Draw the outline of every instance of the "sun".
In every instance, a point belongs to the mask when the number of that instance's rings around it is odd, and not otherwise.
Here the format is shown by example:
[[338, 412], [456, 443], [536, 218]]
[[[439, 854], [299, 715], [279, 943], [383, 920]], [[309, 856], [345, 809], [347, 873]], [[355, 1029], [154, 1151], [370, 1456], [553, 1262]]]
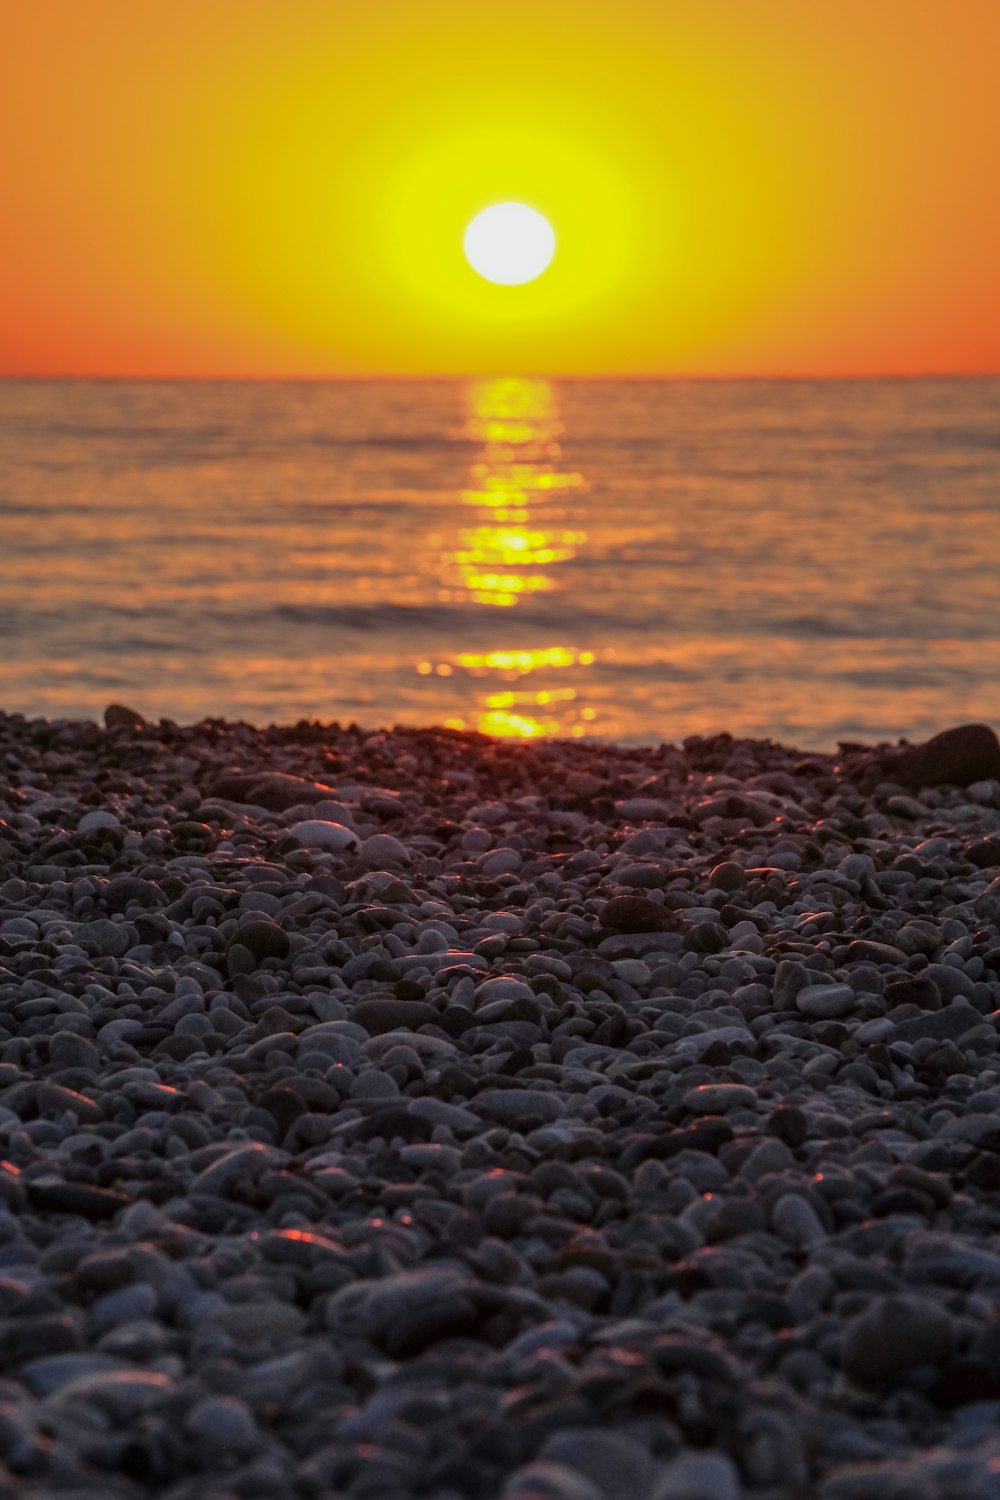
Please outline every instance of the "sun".
[[522, 203], [502, 202], [490, 206], [475, 216], [466, 228], [463, 244], [467, 261], [481, 277], [495, 284], [513, 286], [533, 281], [548, 268], [556, 251], [556, 238], [552, 226], [540, 212]]

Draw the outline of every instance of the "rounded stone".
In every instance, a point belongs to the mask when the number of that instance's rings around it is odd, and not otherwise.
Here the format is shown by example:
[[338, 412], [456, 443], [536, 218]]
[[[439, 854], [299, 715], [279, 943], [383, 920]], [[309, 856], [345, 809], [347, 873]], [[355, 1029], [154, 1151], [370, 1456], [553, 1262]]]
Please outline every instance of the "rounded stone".
[[359, 845], [358, 837], [352, 830], [339, 823], [313, 819], [308, 819], [296, 823], [288, 829], [288, 834], [302, 847], [339, 852], [358, 849]]
[[105, 809], [94, 809], [84, 814], [77, 823], [77, 832], [83, 834], [94, 832], [104, 829], [117, 828], [121, 826], [121, 819], [115, 814]]
[[379, 833], [370, 836], [361, 843], [358, 852], [365, 864], [375, 867], [386, 865], [406, 865], [410, 863], [410, 853], [402, 842], [391, 834]]
[[771, 1216], [772, 1227], [777, 1235], [796, 1248], [805, 1248], [825, 1238], [826, 1233], [816, 1211], [808, 1201], [799, 1194], [789, 1193], [779, 1198], [775, 1204]]
[[639, 933], [665, 931], [674, 926], [667, 909], [648, 898], [636, 895], [626, 895], [612, 898], [605, 903], [599, 914], [600, 925], [608, 930], [626, 933]]
[[945, 1363], [955, 1349], [956, 1334], [953, 1322], [947, 1311], [929, 1297], [914, 1295], [878, 1297], [850, 1323], [845, 1339], [843, 1358], [846, 1371], [858, 1381], [870, 1385], [878, 1385], [898, 1377], [916, 1365]]
[[230, 945], [239, 944], [259, 960], [270, 958], [284, 959], [289, 951], [289, 939], [287, 934], [277, 923], [261, 918], [255, 918], [241, 922], [230, 940]]
[[672, 1461], [659, 1483], [652, 1491], [651, 1500], [741, 1500], [742, 1487], [738, 1470], [732, 1460], [726, 1455], [710, 1452], [686, 1452]]
[[746, 873], [743, 867], [732, 861], [724, 861], [713, 868], [710, 874], [708, 882], [709, 888], [730, 892], [742, 889], [746, 884]]
[[736, 1108], [754, 1107], [758, 1102], [755, 1090], [747, 1085], [731, 1083], [702, 1084], [684, 1094], [682, 1102], [685, 1108], [699, 1114], [722, 1114]]
[[258, 1437], [257, 1425], [252, 1412], [245, 1402], [234, 1396], [210, 1396], [197, 1401], [189, 1410], [184, 1419], [184, 1429], [206, 1454], [242, 1456], [254, 1448]]
[[849, 984], [812, 984], [800, 989], [795, 996], [795, 1007], [802, 1014], [815, 1019], [836, 1019], [847, 1015], [854, 1009], [857, 1002], [857, 995]]

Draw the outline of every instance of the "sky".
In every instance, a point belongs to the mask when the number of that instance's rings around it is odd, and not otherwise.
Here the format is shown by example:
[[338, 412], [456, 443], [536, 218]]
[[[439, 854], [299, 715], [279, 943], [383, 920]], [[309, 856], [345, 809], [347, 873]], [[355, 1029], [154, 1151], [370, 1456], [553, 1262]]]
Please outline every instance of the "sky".
[[[836, 375], [1000, 372], [999, 0], [471, 0], [0, 0], [0, 267], [0, 374], [269, 377], [415, 374]], [[527, 286], [495, 286], [478, 277], [462, 256], [462, 232], [479, 209], [511, 199], [545, 213], [558, 237], [552, 267]]]

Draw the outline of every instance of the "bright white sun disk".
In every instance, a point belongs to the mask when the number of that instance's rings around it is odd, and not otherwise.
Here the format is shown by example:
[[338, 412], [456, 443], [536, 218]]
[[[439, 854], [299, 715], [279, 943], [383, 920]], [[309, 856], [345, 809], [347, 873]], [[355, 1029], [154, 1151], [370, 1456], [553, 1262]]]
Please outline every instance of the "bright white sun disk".
[[479, 213], [466, 228], [463, 244], [466, 257], [473, 269], [486, 280], [501, 285], [520, 285], [534, 280], [546, 270], [555, 255], [556, 237], [551, 225], [541, 213], [521, 203], [505, 202], [492, 205]]

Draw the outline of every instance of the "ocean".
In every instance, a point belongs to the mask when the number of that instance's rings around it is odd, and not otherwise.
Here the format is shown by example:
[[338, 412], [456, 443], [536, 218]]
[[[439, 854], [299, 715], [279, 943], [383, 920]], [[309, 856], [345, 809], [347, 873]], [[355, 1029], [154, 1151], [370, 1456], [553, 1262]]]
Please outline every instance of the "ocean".
[[722, 730], [825, 750], [842, 740], [916, 739], [966, 719], [1000, 723], [1000, 380], [498, 380], [248, 382], [8, 381], [0, 383], [0, 708], [33, 716], [98, 718], [109, 701], [186, 723], [221, 716], [262, 724], [312, 719], [369, 725], [444, 724], [505, 736], [562, 735], [649, 744]]

